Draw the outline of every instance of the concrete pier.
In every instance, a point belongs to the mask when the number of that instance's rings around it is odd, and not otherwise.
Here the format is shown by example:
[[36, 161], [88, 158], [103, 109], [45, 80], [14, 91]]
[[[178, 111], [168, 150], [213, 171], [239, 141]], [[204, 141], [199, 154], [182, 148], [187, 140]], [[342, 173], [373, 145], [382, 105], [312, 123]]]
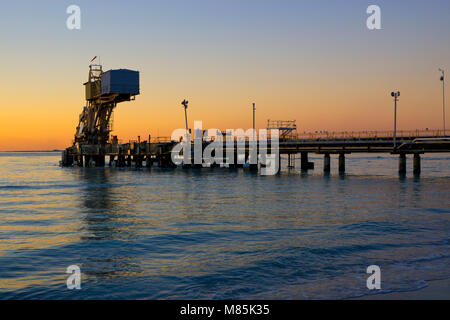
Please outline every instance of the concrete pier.
[[329, 173], [331, 170], [331, 160], [329, 152], [328, 154], [327, 152], [324, 156], [324, 165], [323, 169], [325, 173]]
[[406, 172], [406, 154], [403, 154], [403, 153], [399, 155], [399, 173], [401, 174], [405, 174]]
[[339, 159], [338, 166], [339, 173], [344, 173], [345, 171], [345, 155], [344, 153], [340, 153], [339, 155]]
[[302, 152], [301, 155], [301, 170], [308, 170], [308, 153], [306, 152]]
[[421, 161], [420, 154], [416, 153], [415, 155], [414, 153], [413, 164], [413, 173], [416, 174], [420, 174], [421, 172]]
[[314, 163], [308, 161], [308, 153], [306, 152], [301, 152], [301, 170], [305, 170], [314, 169]]
[[[413, 159], [413, 170], [415, 175], [421, 173], [421, 154], [450, 152], [450, 140], [433, 135], [434, 141], [429, 136], [408, 141], [403, 140], [401, 148], [393, 149], [392, 142], [387, 137], [382, 139], [378, 138], [374, 140], [369, 138], [354, 140], [328, 140], [320, 139], [280, 141], [277, 145], [268, 144], [259, 145], [259, 149], [267, 151], [267, 154], [278, 154], [276, 161], [281, 165], [280, 156], [287, 157], [287, 166], [306, 171], [314, 168], [314, 162], [309, 161], [309, 154], [323, 155], [323, 173], [331, 173], [331, 155], [339, 155], [338, 169], [340, 173], [346, 172], [345, 155], [353, 153], [385, 153], [399, 156], [399, 173], [405, 174], [407, 169], [406, 157], [410, 154]], [[108, 159], [110, 166], [118, 167], [134, 167], [141, 168], [146, 160], [145, 167], [157, 166], [161, 168], [172, 168], [176, 167], [171, 158], [173, 147], [177, 146], [177, 141], [158, 142], [150, 143], [148, 141], [119, 144], [116, 138], [113, 143], [107, 143], [103, 145], [75, 145], [62, 151], [60, 166], [103, 167]], [[250, 150], [246, 144], [244, 148], [236, 142], [234, 146], [228, 146], [224, 155], [233, 163], [227, 163], [230, 168], [242, 168], [244, 155], [248, 160]], [[258, 167], [255, 163], [251, 165], [245, 165], [246, 170], [256, 171]], [[201, 168], [201, 165], [185, 165], [184, 168]], [[205, 149], [210, 143], [203, 141], [202, 148]], [[191, 152], [195, 147], [192, 143]], [[283, 168], [287, 167], [283, 161]], [[211, 165], [212, 169], [218, 165]], [[237, 163], [239, 158], [241, 163]]]

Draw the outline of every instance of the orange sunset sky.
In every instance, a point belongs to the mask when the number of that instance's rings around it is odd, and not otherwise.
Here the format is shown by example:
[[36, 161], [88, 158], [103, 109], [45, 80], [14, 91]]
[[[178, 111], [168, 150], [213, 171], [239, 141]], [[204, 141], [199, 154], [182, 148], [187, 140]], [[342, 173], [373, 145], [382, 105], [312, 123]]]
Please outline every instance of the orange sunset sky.
[[2, 3], [0, 24], [2, 44], [0, 55], [1, 60], [0, 151], [63, 149], [71, 144], [80, 112], [85, 102], [83, 83], [87, 80], [89, 60], [98, 55], [105, 69], [127, 68], [140, 71], [141, 93], [135, 101], [119, 104], [114, 115], [114, 134], [123, 140], [170, 135], [173, 130], [184, 126], [184, 112], [180, 102], [185, 98], [190, 101], [188, 112], [189, 126], [196, 120], [202, 120], [204, 129], [250, 128], [252, 124], [252, 101], [257, 105], [256, 128], [265, 128], [267, 119], [297, 120], [298, 131], [340, 131], [391, 130], [393, 126], [393, 101], [389, 92], [400, 89], [401, 95], [398, 110], [398, 126], [400, 130], [431, 128], [442, 129], [442, 84], [438, 68], [450, 69], [450, 1], [375, 1], [381, 8], [382, 30], [368, 30], [366, 26], [366, 7], [372, 3], [364, 1], [183, 1], [78, 1], [81, 11], [82, 30], [67, 30], [65, 9], [72, 2], [56, 1]]

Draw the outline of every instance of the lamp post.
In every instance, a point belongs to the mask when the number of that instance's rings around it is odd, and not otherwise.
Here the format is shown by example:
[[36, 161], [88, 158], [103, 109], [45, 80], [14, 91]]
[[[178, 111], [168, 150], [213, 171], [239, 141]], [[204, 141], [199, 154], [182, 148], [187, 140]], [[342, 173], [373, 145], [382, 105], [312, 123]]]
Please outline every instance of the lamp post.
[[400, 96], [400, 92], [398, 90], [397, 92], [393, 92], [392, 91], [391, 96], [394, 97], [394, 134], [393, 139], [394, 151], [396, 148], [396, 127], [397, 109], [397, 105], [398, 97]]
[[443, 133], [444, 137], [446, 135], [445, 130], [446, 130], [445, 119], [445, 72], [444, 70], [439, 68], [439, 70], [442, 74], [440, 80], [442, 81], [443, 87]]
[[256, 110], [255, 103], [253, 103], [253, 138], [255, 141], [255, 112]]
[[188, 128], [187, 111], [188, 105], [188, 101], [186, 100], [184, 100], [180, 103], [183, 105], [185, 112], [185, 118], [186, 132], [186, 136], [187, 136], [189, 132]]

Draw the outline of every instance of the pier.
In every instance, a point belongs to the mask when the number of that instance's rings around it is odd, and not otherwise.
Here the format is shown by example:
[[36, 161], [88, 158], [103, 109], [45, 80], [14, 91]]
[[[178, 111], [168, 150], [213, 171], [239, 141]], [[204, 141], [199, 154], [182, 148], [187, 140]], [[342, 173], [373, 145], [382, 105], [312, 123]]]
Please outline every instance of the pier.
[[[331, 171], [331, 157], [338, 157], [338, 173], [344, 173], [346, 169], [346, 156], [353, 153], [371, 153], [390, 154], [398, 156], [400, 174], [406, 173], [407, 156], [412, 156], [414, 174], [421, 174], [421, 155], [428, 153], [445, 153], [450, 152], [450, 136], [444, 136], [442, 131], [435, 130], [411, 131], [397, 132], [397, 147], [393, 148], [393, 132], [346, 132], [327, 134], [304, 133], [279, 140], [279, 157], [287, 155], [288, 167], [293, 168], [296, 159], [300, 159], [300, 168], [305, 171], [314, 169], [314, 163], [308, 160], [309, 154], [318, 154], [323, 155], [323, 170], [326, 174]], [[74, 146], [65, 150], [63, 154], [62, 162], [64, 166], [96, 167], [108, 165], [115, 167], [156, 167], [167, 168], [176, 167], [171, 158], [172, 150], [179, 141], [172, 141], [168, 138], [157, 138], [152, 140], [150, 136], [148, 140], [144, 141], [137, 140], [126, 143], [108, 143], [104, 145], [88, 145]], [[232, 145], [233, 159], [228, 167], [233, 168], [243, 168], [245, 164], [249, 162], [250, 152], [250, 143], [247, 139], [241, 149], [236, 141]], [[258, 152], [263, 148], [267, 148], [267, 153], [271, 153], [272, 149], [269, 141], [263, 146], [257, 143]], [[202, 168], [202, 165], [183, 165], [182, 168]], [[202, 152], [212, 142], [202, 141]], [[248, 170], [258, 170], [258, 165], [249, 166]], [[191, 141], [191, 150], [194, 150], [194, 143]], [[239, 150], [243, 156], [238, 160]], [[224, 155], [227, 150], [224, 142]], [[105, 159], [109, 160], [107, 164]]]
[[[297, 133], [296, 120], [267, 120], [267, 133], [271, 133], [262, 139], [256, 137], [255, 124], [255, 104], [253, 104], [253, 130], [250, 136], [230, 138], [220, 133], [227, 142], [220, 147], [227, 157], [218, 162], [206, 163], [193, 152], [187, 159], [197, 159], [193, 165], [190, 161], [175, 164], [172, 159], [175, 152], [174, 148], [181, 142], [165, 138], [152, 139], [149, 135], [147, 140], [141, 141], [140, 137], [136, 140], [121, 144], [116, 136], [111, 136], [113, 122], [112, 118], [113, 112], [119, 103], [133, 101], [140, 93], [139, 72], [126, 69], [109, 70], [104, 72], [101, 65], [90, 64], [89, 68], [88, 81], [84, 83], [86, 103], [80, 115], [72, 146], [64, 150], [62, 154], [61, 166], [102, 167], [107, 164], [113, 167], [148, 167], [157, 166], [163, 168], [177, 167], [194, 168], [225, 166], [231, 168], [243, 168], [247, 170], [255, 171], [267, 165], [266, 158], [260, 159], [257, 154], [275, 154], [278, 172], [280, 168], [282, 155], [286, 155], [288, 160], [288, 168], [294, 167], [296, 158], [300, 158], [300, 168], [305, 171], [314, 169], [315, 164], [308, 159], [310, 153], [323, 155], [323, 171], [328, 174], [331, 170], [331, 156], [338, 156], [338, 172], [344, 173], [346, 169], [346, 156], [353, 153], [381, 153], [397, 155], [399, 160], [399, 174], [406, 173], [407, 155], [413, 156], [413, 170], [416, 175], [421, 173], [421, 154], [450, 152], [450, 131], [440, 130], [391, 131], [379, 132], [375, 131], [353, 132], [333, 132]], [[202, 156], [205, 149], [216, 151], [215, 146], [209, 145], [216, 142], [204, 138], [202, 130], [194, 134], [194, 141], [186, 134], [184, 146], [189, 145], [187, 153], [200, 149]], [[186, 128], [183, 134], [189, 132], [187, 115], [188, 101], [184, 99], [183, 104]], [[396, 103], [400, 94], [392, 92]], [[276, 134], [276, 139], [272, 141], [270, 134]], [[270, 144], [276, 141], [276, 147]]]

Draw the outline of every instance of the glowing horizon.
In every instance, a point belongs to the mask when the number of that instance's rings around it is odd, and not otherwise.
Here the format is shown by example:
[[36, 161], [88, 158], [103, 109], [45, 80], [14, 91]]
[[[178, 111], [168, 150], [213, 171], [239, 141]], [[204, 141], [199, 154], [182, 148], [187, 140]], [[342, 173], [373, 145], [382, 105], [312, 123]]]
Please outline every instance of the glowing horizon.
[[169, 136], [174, 129], [184, 128], [184, 112], [180, 102], [185, 98], [189, 100], [188, 119], [191, 128], [195, 120], [201, 120], [205, 129], [251, 128], [252, 124], [252, 102], [256, 103], [256, 128], [265, 128], [268, 119], [297, 120], [298, 131], [385, 131], [393, 129], [393, 102], [390, 91], [401, 90], [398, 112], [398, 130], [442, 129], [442, 85], [438, 68], [444, 68], [450, 75], [450, 44], [447, 37], [450, 26], [450, 2], [442, 0], [427, 3], [420, 1], [376, 1], [382, 11], [382, 30], [368, 30], [365, 25], [369, 2], [352, 0], [342, 3], [327, 1], [234, 1], [220, 2], [179, 0], [168, 3], [160, 1], [134, 1], [132, 6], [124, 2], [102, 1], [78, 1], [82, 14], [82, 30], [68, 30], [65, 24], [68, 1], [33, 3], [19, 1], [2, 5], [0, 27], [7, 32], [1, 37], [5, 46], [0, 54], [3, 64], [0, 85], [3, 91], [0, 122], [0, 151], [64, 149], [71, 144], [80, 113], [84, 105], [84, 83], [87, 79], [89, 60], [99, 55], [104, 69], [127, 68], [140, 71], [141, 94], [134, 101], [119, 104], [114, 115], [114, 134], [124, 141], [161, 136]]

